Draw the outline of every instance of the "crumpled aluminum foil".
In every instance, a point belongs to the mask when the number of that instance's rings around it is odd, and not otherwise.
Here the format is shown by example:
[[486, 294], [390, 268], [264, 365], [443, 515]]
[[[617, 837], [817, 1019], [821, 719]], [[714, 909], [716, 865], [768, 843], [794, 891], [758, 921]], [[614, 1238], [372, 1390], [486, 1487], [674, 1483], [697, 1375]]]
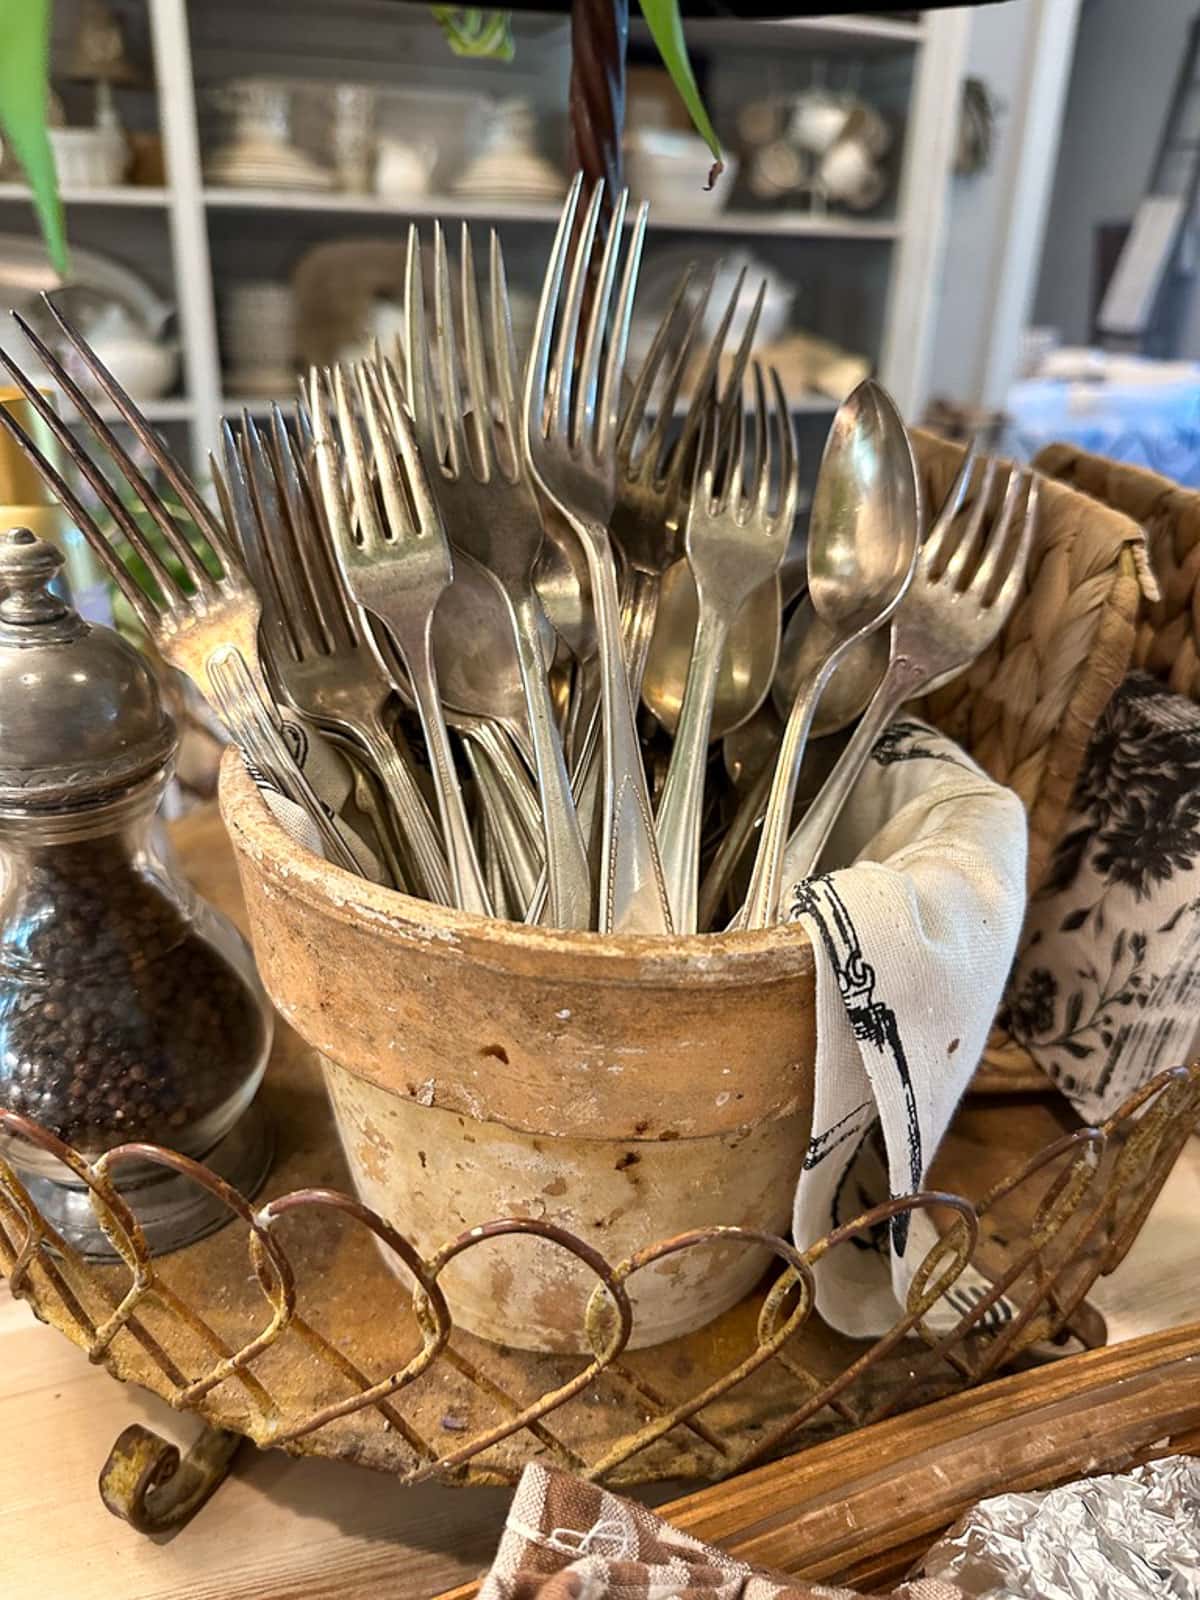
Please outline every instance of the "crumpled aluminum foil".
[[954, 1582], [965, 1594], [985, 1600], [1200, 1600], [1200, 1460], [1175, 1455], [1119, 1475], [1087, 1478], [1047, 1492], [1000, 1495], [979, 1504], [928, 1554], [921, 1576]]

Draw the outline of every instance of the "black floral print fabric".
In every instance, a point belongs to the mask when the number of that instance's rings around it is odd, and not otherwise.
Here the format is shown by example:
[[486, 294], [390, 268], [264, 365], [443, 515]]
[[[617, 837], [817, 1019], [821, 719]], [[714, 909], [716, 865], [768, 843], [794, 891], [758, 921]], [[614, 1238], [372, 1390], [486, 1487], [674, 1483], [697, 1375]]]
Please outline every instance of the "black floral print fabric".
[[1197, 1029], [1200, 992], [1200, 709], [1143, 674], [1132, 674], [1119, 689], [1092, 737], [1075, 793], [1069, 825], [1056, 851], [1047, 882], [1031, 905], [1026, 930], [998, 1021], [1028, 1051], [1089, 1120], [1101, 1120], [1152, 1074], [1189, 1056]]

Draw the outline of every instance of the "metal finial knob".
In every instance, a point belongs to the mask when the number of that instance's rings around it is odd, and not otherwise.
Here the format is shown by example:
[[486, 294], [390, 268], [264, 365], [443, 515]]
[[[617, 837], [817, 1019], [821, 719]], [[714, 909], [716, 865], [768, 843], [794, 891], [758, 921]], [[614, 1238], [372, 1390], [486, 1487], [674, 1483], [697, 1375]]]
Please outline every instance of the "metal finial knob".
[[27, 527], [15, 527], [0, 534], [0, 609], [0, 622], [15, 624], [35, 624], [55, 621], [67, 615], [68, 606], [48, 588], [63, 565], [63, 556], [53, 545], [41, 540]]

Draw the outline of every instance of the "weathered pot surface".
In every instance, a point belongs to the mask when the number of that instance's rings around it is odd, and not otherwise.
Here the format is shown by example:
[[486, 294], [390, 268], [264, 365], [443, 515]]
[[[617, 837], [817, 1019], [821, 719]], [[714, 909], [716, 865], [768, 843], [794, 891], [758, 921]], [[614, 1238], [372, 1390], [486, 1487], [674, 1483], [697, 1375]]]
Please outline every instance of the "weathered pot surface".
[[[646, 1245], [690, 1228], [732, 1223], [777, 1232], [785, 1228], [809, 1130], [815, 1037], [812, 951], [796, 927], [728, 935], [654, 938], [552, 931], [486, 919], [404, 896], [348, 874], [295, 845], [270, 813], [232, 750], [221, 767], [221, 808], [236, 851], [261, 977], [283, 1015], [321, 1055], [354, 1178], [364, 1199], [429, 1255], [464, 1228], [503, 1216], [533, 1217], [568, 1228], [615, 1263]], [[538, 1348], [583, 1348], [583, 1308], [595, 1278], [577, 1262], [545, 1242], [521, 1238], [474, 1247], [447, 1268], [444, 1283], [457, 1322], [487, 1337]], [[635, 1344], [653, 1343], [702, 1324], [746, 1293], [767, 1262], [765, 1253], [732, 1244], [698, 1247], [634, 1277]]]

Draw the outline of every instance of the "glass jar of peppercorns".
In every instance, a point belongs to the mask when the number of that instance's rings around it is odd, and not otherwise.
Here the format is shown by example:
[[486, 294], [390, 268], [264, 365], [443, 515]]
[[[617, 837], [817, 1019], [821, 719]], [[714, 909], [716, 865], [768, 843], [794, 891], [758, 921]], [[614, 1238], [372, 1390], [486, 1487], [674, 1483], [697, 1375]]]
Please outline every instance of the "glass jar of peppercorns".
[[[28, 1119], [90, 1159], [121, 1145], [154, 1142], [195, 1158], [248, 1195], [262, 1182], [270, 1154], [265, 1125], [253, 1102], [271, 1044], [271, 1017], [246, 944], [227, 921], [194, 894], [160, 849], [154, 822], [175, 749], [175, 729], [163, 709], [156, 679], [144, 659], [112, 630], [86, 624], [50, 587], [63, 558], [24, 528], [0, 534], [0, 1109]], [[114, 1165], [113, 1177], [155, 1251], [171, 1249], [212, 1229], [231, 1216], [221, 1201], [170, 1167], [139, 1158]], [[42, 1213], [72, 1246], [96, 1257], [114, 1254], [83, 1186], [52, 1152], [28, 1140], [10, 1118], [0, 1146]]]

